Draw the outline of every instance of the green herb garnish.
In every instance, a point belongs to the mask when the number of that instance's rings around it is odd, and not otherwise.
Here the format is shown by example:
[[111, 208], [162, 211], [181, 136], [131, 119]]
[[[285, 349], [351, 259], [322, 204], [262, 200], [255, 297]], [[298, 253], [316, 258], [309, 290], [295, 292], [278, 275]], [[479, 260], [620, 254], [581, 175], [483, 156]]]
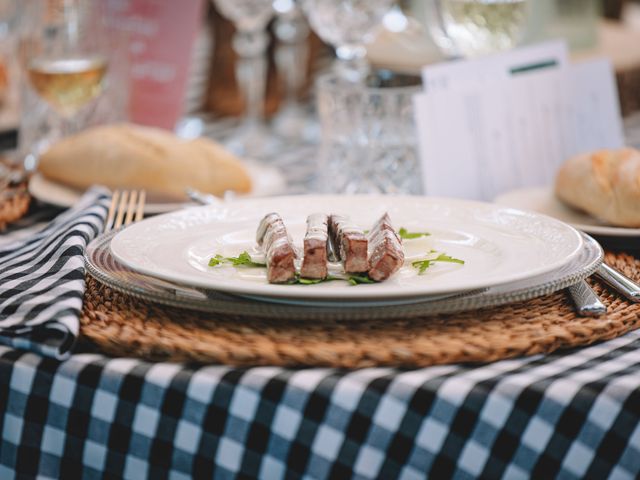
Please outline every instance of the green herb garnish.
[[290, 282], [293, 284], [312, 285], [321, 283], [326, 282], [338, 280], [345, 280], [339, 277], [329, 275], [323, 279], [316, 279], [304, 278], [297, 275], [294, 281]]
[[295, 279], [288, 283], [290, 284], [313, 285], [321, 283], [339, 280], [347, 281], [351, 285], [365, 284], [376, 283], [376, 282], [368, 277], [365, 273], [364, 275], [333, 276], [330, 275], [323, 279], [314, 279], [304, 278], [297, 275]]
[[[377, 283], [369, 277], [367, 274], [358, 275], [336, 276], [329, 275], [323, 279], [313, 279], [300, 277], [297, 273], [295, 278], [286, 283], [289, 284], [312, 285], [321, 283], [339, 280], [343, 280], [352, 285]], [[218, 254], [210, 258], [208, 265], [212, 267], [227, 263], [237, 267], [254, 267], [263, 268], [267, 265], [263, 263], [254, 262], [248, 252], [244, 251], [236, 257], [225, 257]]]
[[352, 285], [364, 284], [368, 284], [377, 283], [366, 274], [362, 274], [364, 275], [349, 275], [348, 278], [348, 282]]
[[401, 239], [406, 240], [415, 239], [423, 237], [430, 236], [431, 234], [427, 232], [411, 232], [407, 231], [404, 227], [401, 227], [398, 232], [398, 236], [399, 235]]
[[350, 285], [367, 284], [378, 283], [373, 280], [369, 278], [367, 274], [361, 275], [335, 276], [328, 276], [323, 279], [313, 279], [303, 278], [298, 276], [293, 280], [288, 283], [293, 284], [312, 285], [332, 281], [340, 280], [347, 281]]
[[252, 259], [250, 255], [247, 251], [243, 251], [245, 252], [240, 253], [238, 257], [225, 257], [221, 255], [216, 255], [210, 259], [208, 265], [213, 267], [221, 264], [222, 263], [229, 263], [235, 266], [258, 267], [266, 267], [266, 264], [255, 262]]
[[208, 265], [212, 267], [216, 266], [223, 262], [225, 260], [223, 256], [218, 254], [216, 255], [210, 259]]
[[[450, 256], [445, 254], [446, 253], [441, 253], [438, 257], [430, 259], [418, 260], [412, 262], [412, 266], [418, 269], [418, 274], [421, 275], [431, 266], [438, 262], [444, 262], [460, 264], [464, 265], [464, 261]], [[428, 253], [437, 253], [432, 250], [432, 251]]]
[[244, 251], [237, 257], [229, 257], [227, 260], [231, 262], [235, 266], [261, 267], [266, 267], [266, 264], [254, 262], [248, 252]]

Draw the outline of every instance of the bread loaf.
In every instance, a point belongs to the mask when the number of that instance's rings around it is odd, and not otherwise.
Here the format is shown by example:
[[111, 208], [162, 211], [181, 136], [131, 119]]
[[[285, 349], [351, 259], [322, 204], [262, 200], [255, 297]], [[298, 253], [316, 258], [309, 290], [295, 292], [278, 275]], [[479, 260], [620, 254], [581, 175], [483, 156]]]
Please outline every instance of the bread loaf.
[[626, 227], [640, 227], [640, 151], [628, 147], [617, 150], [604, 150], [576, 156], [570, 159], [561, 167], [556, 178], [555, 191], [558, 198], [570, 206], [584, 211], [612, 225]]
[[39, 170], [48, 179], [77, 188], [84, 189], [94, 184], [100, 184], [111, 188], [146, 189], [152, 196], [184, 200], [186, 187], [221, 196], [227, 190], [245, 193], [251, 191], [251, 182], [246, 170], [239, 160], [213, 141], [203, 138], [184, 140], [167, 131], [146, 127], [122, 124], [118, 125], [96, 127], [66, 138], [53, 145], [40, 157]]

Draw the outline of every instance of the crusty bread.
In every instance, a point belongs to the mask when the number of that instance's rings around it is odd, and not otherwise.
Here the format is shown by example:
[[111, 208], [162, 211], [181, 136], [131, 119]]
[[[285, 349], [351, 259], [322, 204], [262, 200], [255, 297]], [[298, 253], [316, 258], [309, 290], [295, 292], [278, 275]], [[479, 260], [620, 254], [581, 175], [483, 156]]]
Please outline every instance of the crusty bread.
[[246, 170], [239, 160], [213, 141], [205, 139], [184, 140], [167, 131], [146, 127], [122, 124], [96, 127], [66, 138], [53, 145], [40, 157], [39, 170], [46, 178], [77, 188], [84, 189], [94, 184], [100, 184], [112, 188], [134, 188], [145, 189], [152, 195], [181, 199], [185, 197], [184, 188], [191, 187], [204, 192], [221, 195], [228, 190], [244, 193], [251, 191], [251, 182]]
[[640, 151], [628, 147], [617, 150], [604, 150], [576, 156], [570, 159], [562, 166], [557, 175], [555, 188], [556, 196], [572, 207], [582, 210], [612, 225], [627, 227], [640, 227]]

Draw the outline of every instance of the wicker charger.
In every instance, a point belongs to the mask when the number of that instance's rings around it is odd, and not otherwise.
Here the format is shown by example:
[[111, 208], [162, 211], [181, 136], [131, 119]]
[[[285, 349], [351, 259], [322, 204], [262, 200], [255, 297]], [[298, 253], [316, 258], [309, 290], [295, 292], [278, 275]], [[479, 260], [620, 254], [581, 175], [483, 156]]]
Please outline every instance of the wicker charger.
[[[435, 316], [409, 320], [333, 321], [302, 322], [291, 320], [269, 320], [195, 312], [157, 305], [120, 294], [89, 277], [81, 322], [81, 340], [84, 347], [115, 356], [133, 356], [149, 360], [189, 361], [238, 365], [320, 366], [351, 368], [373, 366], [419, 367], [439, 364], [463, 362], [485, 362], [523, 355], [551, 352], [560, 348], [575, 347], [613, 338], [640, 327], [640, 304], [631, 304], [594, 281], [595, 289], [610, 310], [606, 317], [588, 318], [576, 316], [570, 299], [564, 291], [511, 305], [458, 314]], [[629, 255], [608, 253], [607, 262], [635, 280], [640, 280], [640, 261]]]
[[7, 225], [18, 220], [24, 216], [28, 211], [31, 199], [27, 189], [26, 181], [18, 185], [13, 185], [0, 190], [0, 232], [5, 229]]

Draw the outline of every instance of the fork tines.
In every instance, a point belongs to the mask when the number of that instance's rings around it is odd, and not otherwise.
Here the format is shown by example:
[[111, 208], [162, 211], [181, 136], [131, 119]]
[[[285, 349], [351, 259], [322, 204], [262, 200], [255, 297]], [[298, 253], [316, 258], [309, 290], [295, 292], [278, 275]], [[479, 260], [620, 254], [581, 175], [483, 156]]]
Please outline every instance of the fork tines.
[[105, 224], [105, 231], [119, 228], [124, 225], [126, 226], [135, 221], [139, 221], [143, 218], [146, 195], [144, 190], [139, 191], [135, 190], [130, 191], [124, 190], [116, 190], [113, 193], [111, 202]]

